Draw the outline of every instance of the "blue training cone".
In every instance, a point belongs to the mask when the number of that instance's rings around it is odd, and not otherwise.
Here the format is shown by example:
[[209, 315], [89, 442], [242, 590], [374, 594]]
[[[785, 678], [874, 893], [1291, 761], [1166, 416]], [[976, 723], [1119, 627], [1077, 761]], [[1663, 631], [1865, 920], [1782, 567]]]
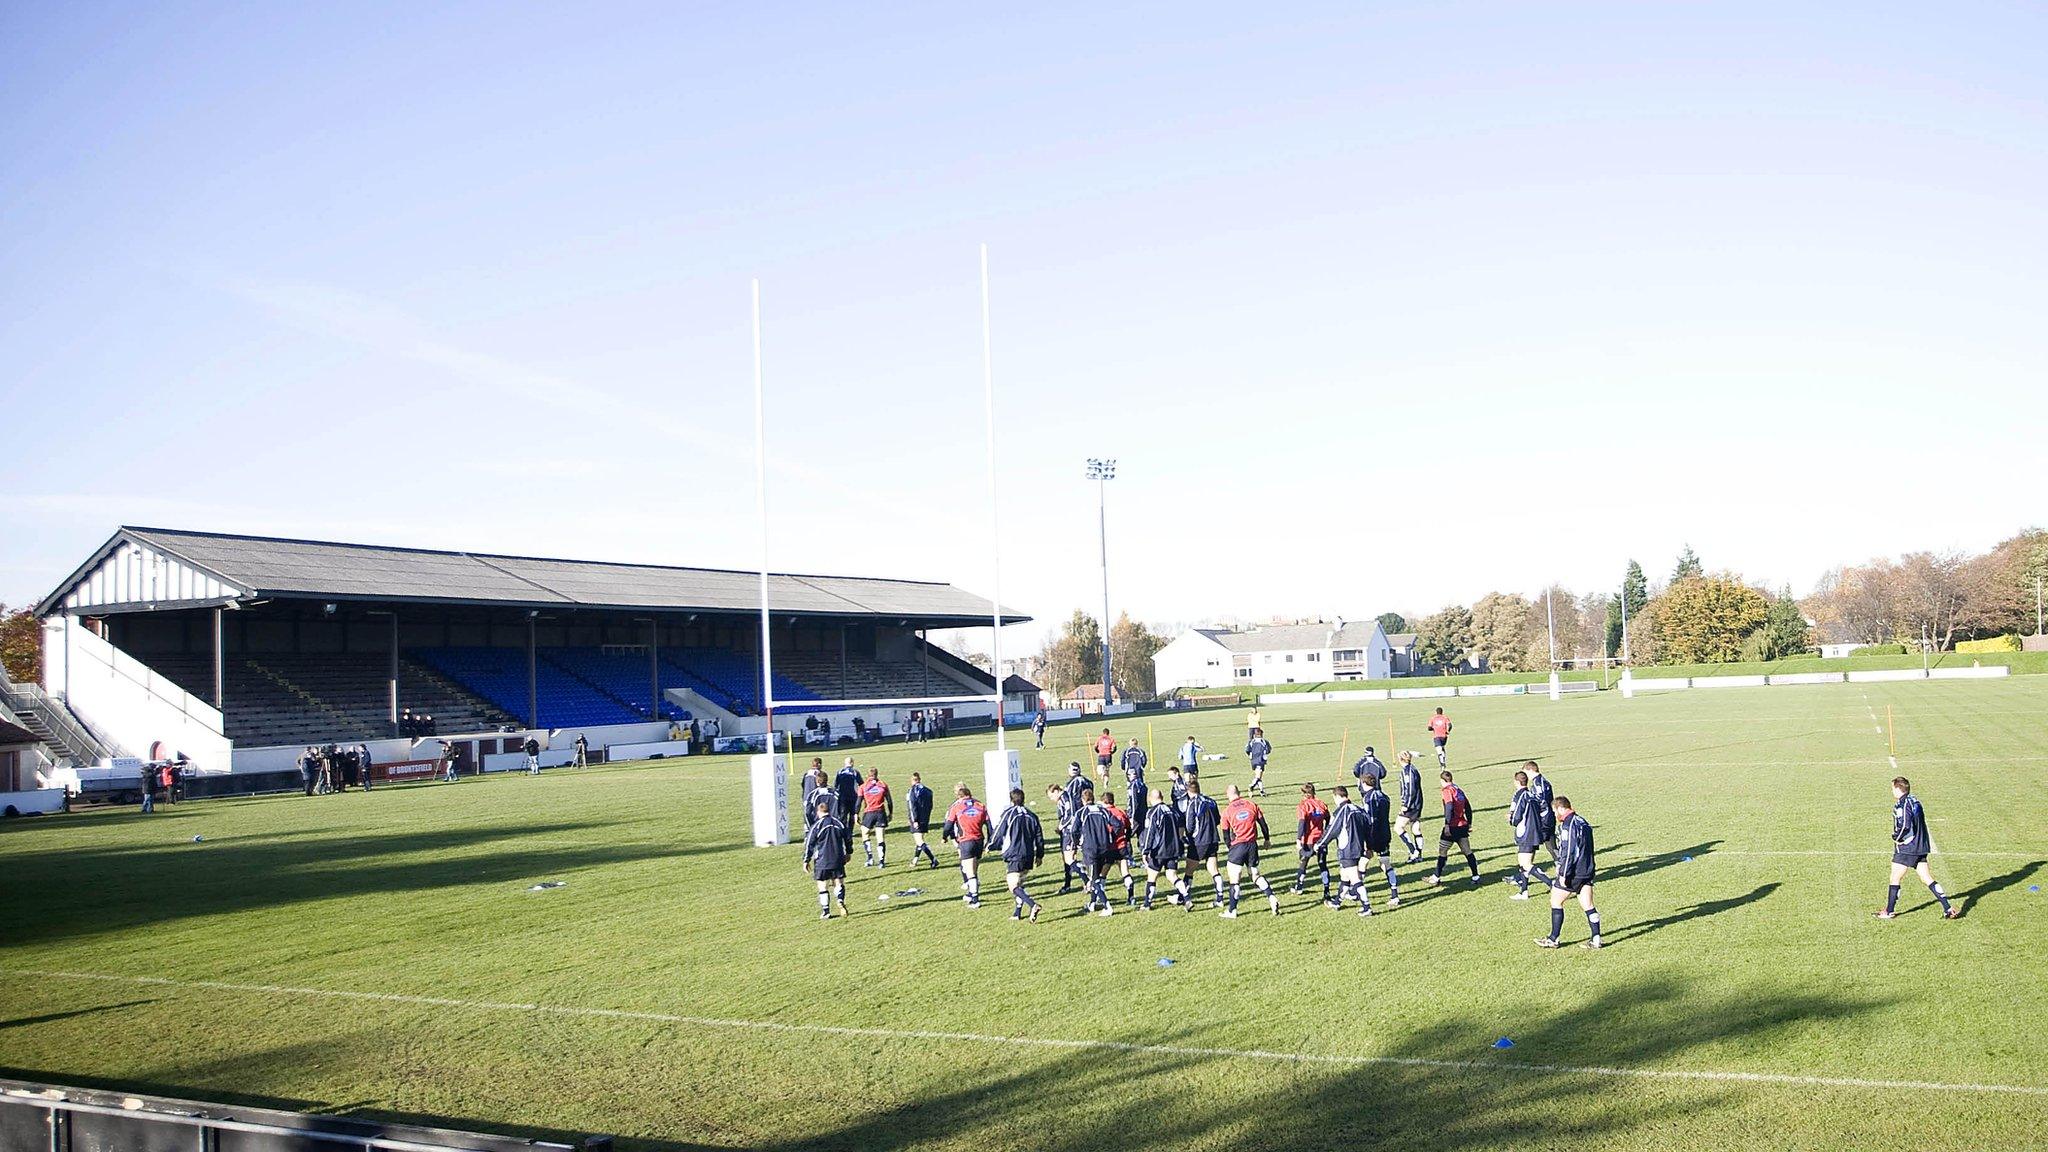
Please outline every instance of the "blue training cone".
[[1515, 1047], [1514, 1041], [1507, 1037], [1503, 1036], [1496, 1040], [1492, 1046], [1497, 1049], [1506, 1049]]
[[1682, 862], [1692, 862], [1693, 857], [1689, 855], [1682, 856]]
[[2039, 885], [2030, 885], [2028, 891], [2031, 892], [2037, 893], [2041, 890]]
[[1157, 961], [1157, 966], [1163, 968], [1170, 967], [1175, 964], [1174, 959], [1163, 957]]

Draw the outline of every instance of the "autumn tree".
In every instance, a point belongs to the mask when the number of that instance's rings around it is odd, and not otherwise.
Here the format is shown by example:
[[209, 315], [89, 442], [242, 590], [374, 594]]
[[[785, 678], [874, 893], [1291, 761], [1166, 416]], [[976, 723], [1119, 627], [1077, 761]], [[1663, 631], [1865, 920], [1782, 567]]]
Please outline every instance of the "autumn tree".
[[1730, 575], [1722, 574], [1709, 577], [1692, 577], [1674, 582], [1655, 602], [1648, 615], [1653, 622], [1657, 662], [1675, 664], [1732, 662], [1740, 658], [1744, 641], [1765, 624], [1768, 607], [1765, 595]]
[[1474, 663], [1486, 662], [1493, 671], [1508, 672], [1528, 671], [1527, 656], [1531, 635], [1538, 623], [1533, 614], [1534, 606], [1521, 595], [1494, 592], [1482, 597], [1473, 607], [1470, 614], [1472, 640], [1471, 644]]
[[2001, 543], [1984, 555], [1970, 559], [1961, 570], [1966, 600], [1959, 615], [1958, 630], [1977, 637], [2036, 632], [2039, 622], [2036, 611], [2036, 579], [2048, 579], [2048, 531], [2029, 529]]
[[1418, 622], [1416, 655], [1421, 662], [1436, 665], [1446, 673], [1453, 670], [1474, 647], [1473, 614], [1463, 606], [1452, 605]]
[[1039, 654], [1038, 666], [1046, 682], [1042, 686], [1052, 691], [1056, 697], [1065, 695], [1082, 684], [1099, 683], [1102, 653], [1102, 638], [1099, 623], [1084, 611], [1077, 609], [1055, 634], [1048, 637]]
[[42, 676], [42, 630], [31, 609], [26, 608], [10, 611], [0, 603], [0, 665], [10, 679], [18, 683], [40, 683]]
[[1917, 639], [1924, 635], [1937, 651], [1949, 649], [1965, 607], [1966, 591], [1964, 576], [1965, 557], [1954, 553], [1938, 554], [1924, 551], [1907, 554], [1898, 562], [1894, 584], [1895, 614], [1899, 627], [1907, 636]]
[[1112, 675], [1118, 697], [1128, 700], [1149, 700], [1156, 694], [1156, 676], [1152, 657], [1168, 641], [1141, 624], [1135, 622], [1125, 613], [1120, 615], [1110, 631], [1110, 644], [1112, 659]]
[[[1587, 593], [1577, 601], [1576, 628], [1572, 634], [1574, 655], [1581, 659], [1612, 654], [1607, 639], [1607, 622], [1615, 600], [1606, 592]], [[1560, 614], [1560, 644], [1563, 642], [1562, 618]]]
[[[1578, 598], [1561, 586], [1554, 586], [1538, 594], [1531, 602], [1531, 624], [1522, 661], [1523, 670], [1548, 670], [1553, 659], [1564, 660], [1578, 655], [1581, 626]], [[1553, 627], [1556, 641], [1554, 658], [1551, 641]], [[1594, 648], [1599, 646], [1596, 638]]]

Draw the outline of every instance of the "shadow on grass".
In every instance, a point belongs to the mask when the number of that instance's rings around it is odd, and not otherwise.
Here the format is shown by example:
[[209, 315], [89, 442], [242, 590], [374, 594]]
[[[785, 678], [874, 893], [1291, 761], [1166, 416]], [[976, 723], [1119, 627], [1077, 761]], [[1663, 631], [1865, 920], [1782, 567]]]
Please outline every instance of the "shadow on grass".
[[155, 999], [140, 999], [44, 1014], [0, 1020], [0, 1030], [44, 1024], [155, 1003]]
[[1665, 916], [1624, 926], [1617, 932], [1608, 932], [1605, 937], [1609, 943], [1617, 943], [1638, 938], [1662, 928], [1704, 917], [1716, 915], [1763, 900], [1776, 891], [1782, 885], [1775, 881], [1761, 885], [1746, 894], [1718, 900], [1699, 902]]
[[[618, 822], [510, 824], [323, 837], [107, 845], [14, 857], [0, 919], [6, 920], [8, 944], [27, 944], [132, 931], [201, 916], [216, 916], [363, 895], [496, 885], [542, 879], [561, 872], [633, 860], [682, 857], [737, 851], [747, 846], [741, 841], [677, 846], [617, 842]], [[534, 845], [534, 837], [574, 836], [573, 845]]]
[[1977, 903], [1986, 897], [2018, 885], [2041, 870], [2048, 861], [2032, 861], [1997, 876], [1990, 877], [1955, 895], [1952, 900], [1965, 912], [1972, 910]]
[[[1532, 1146], [1613, 1146], [1647, 1130], [1667, 1133], [1755, 1088], [1690, 1081], [1680, 1091], [1644, 1092], [1653, 1081], [1614, 1071], [1689, 1066], [1686, 1055], [1700, 1044], [1758, 1053], [1815, 1026], [1835, 1027], [1878, 1006], [1831, 991], [1709, 998], [1674, 981], [1651, 979], [1623, 983], [1572, 1009], [1516, 1011], [1512, 1020], [1476, 1011], [1452, 1015], [1399, 1035], [1346, 1034], [1329, 1046], [1336, 1052], [1372, 1052], [1370, 1060], [1335, 1056], [1290, 1060], [1230, 1054], [1233, 1038], [1210, 1031], [1131, 1027], [1100, 1047], [1014, 1047], [994, 1075], [963, 1074], [924, 1095], [914, 1083], [876, 1103], [827, 1090], [742, 1123], [758, 1135], [734, 1145], [729, 1116], [716, 1128], [718, 1144], [694, 1142], [692, 1132], [635, 1132], [624, 1118], [618, 1146], [648, 1152], [693, 1152], [738, 1146], [781, 1152], [900, 1150], [935, 1146], [1026, 1147], [1052, 1152], [1185, 1148], [1284, 1148], [1306, 1152], [1374, 1146], [1461, 1152]], [[260, 1080], [259, 1072], [310, 1058], [321, 1046], [312, 1041], [195, 1065], [168, 1065], [136, 1080], [96, 1081], [36, 1070], [4, 1069], [4, 1075], [185, 1098], [208, 1096], [228, 1103], [324, 1112], [333, 1104], [217, 1093], [209, 1085]], [[574, 1143], [579, 1131], [515, 1126], [487, 1119], [387, 1110], [372, 1104], [349, 1111], [350, 1120], [448, 1127]], [[685, 1092], [718, 1092], [718, 1073], [705, 1069], [675, 1086]], [[958, 1045], [971, 1066], [990, 1066], [970, 1051], [999, 1041], [939, 1041]], [[1505, 1030], [1517, 1041], [1513, 1052], [1494, 1052], [1488, 1041]], [[820, 1045], [845, 1045], [847, 1040], [821, 1036]]]

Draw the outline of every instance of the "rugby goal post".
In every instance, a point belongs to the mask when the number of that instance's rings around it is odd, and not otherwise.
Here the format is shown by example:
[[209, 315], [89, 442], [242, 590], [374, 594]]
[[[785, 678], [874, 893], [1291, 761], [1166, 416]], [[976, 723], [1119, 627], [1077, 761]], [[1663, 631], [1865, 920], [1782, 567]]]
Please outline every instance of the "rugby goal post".
[[990, 323], [988, 248], [980, 246], [980, 273], [988, 500], [991, 535], [991, 592], [990, 596], [992, 693], [838, 700], [781, 701], [776, 698], [773, 665], [769, 551], [772, 538], [768, 513], [766, 404], [763, 379], [760, 286], [757, 278], [751, 285], [756, 448], [757, 513], [760, 524], [759, 574], [761, 681], [765, 728], [764, 751], [749, 758], [755, 845], [774, 846], [789, 842], [789, 765], [795, 756], [792, 733], [784, 733], [781, 752], [777, 752], [774, 716], [778, 708], [813, 710], [823, 707], [882, 707], [912, 709], [967, 703], [992, 704], [996, 747], [983, 752], [981, 799], [993, 816], [1008, 808], [1010, 790], [1021, 787], [1021, 751], [1007, 747], [1004, 717], [1000, 543], [995, 401]]

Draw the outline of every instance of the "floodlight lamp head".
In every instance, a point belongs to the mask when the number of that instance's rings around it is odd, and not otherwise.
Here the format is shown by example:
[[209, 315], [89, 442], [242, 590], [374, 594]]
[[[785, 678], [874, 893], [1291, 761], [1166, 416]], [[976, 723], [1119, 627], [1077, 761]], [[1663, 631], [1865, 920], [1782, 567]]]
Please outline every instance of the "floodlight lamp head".
[[1113, 479], [1116, 471], [1116, 459], [1088, 458], [1087, 463], [1087, 478], [1101, 480]]

